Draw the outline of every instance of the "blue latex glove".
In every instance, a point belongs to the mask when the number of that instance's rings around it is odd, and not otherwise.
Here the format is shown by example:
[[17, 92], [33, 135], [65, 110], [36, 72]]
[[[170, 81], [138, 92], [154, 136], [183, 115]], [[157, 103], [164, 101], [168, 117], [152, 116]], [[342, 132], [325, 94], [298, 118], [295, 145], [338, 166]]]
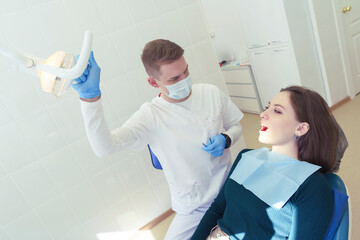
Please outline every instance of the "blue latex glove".
[[[89, 59], [89, 63], [87, 67], [79, 78], [75, 79], [72, 85], [73, 88], [77, 91], [78, 91], [80, 98], [93, 98], [98, 96], [102, 94], [101, 93], [99, 86], [100, 80], [100, 74], [101, 70], [94, 58], [93, 51], [91, 51]], [[78, 54], [76, 57], [76, 61], [78, 60], [79, 56]]]
[[218, 157], [223, 155], [223, 152], [226, 145], [226, 141], [225, 137], [221, 134], [219, 134], [209, 139], [208, 144], [207, 142], [206, 146], [202, 147], [202, 151], [203, 150], [209, 153], [214, 157]]

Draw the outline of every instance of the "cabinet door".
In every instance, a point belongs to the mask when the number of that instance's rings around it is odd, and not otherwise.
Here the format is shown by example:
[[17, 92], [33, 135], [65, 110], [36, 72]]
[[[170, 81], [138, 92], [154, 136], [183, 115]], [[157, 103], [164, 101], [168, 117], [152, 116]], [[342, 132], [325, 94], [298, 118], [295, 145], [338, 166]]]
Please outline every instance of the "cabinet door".
[[290, 85], [301, 85], [297, 68], [294, 55], [291, 51], [289, 46], [281, 46], [283, 47], [269, 48], [249, 51], [249, 56], [251, 60], [255, 81], [257, 86], [260, 97], [261, 102], [263, 106], [267, 106], [268, 102], [281, 90], [279, 89], [286, 87]]
[[240, 0], [238, 5], [245, 36], [249, 49], [254, 48], [261, 47], [287, 42], [289, 38], [287, 24], [285, 14], [283, 9], [282, 0]]
[[247, 42], [248, 48], [253, 48], [260, 47], [268, 45], [267, 40], [267, 34], [265, 24], [264, 18], [266, 18], [264, 12], [267, 12], [263, 9], [265, 5], [262, 2], [266, 3], [266, 0], [239, 0], [238, 4], [240, 15], [245, 37]]
[[271, 49], [271, 58], [273, 74], [273, 79], [274, 87], [275, 85], [278, 89], [279, 92], [281, 88], [287, 87], [291, 85], [301, 85], [300, 76], [296, 63], [296, 59], [295, 56], [291, 50], [290, 46], [284, 46], [282, 47], [278, 47]]
[[249, 51], [249, 57], [251, 61], [252, 68], [260, 99], [262, 106], [263, 107], [267, 106], [269, 100], [268, 96], [273, 95], [274, 91], [272, 89], [268, 89], [270, 85], [271, 88], [272, 77], [273, 73], [272, 72], [271, 61], [269, 51], [268, 49], [260, 49], [258, 50], [253, 50]]
[[266, 9], [266, 19], [264, 19], [265, 23], [265, 30], [266, 32], [268, 45], [272, 45], [282, 43], [288, 42], [290, 40], [288, 26], [286, 18], [286, 14], [285, 14], [283, 5], [282, 4], [282, 0], [269, 0], [271, 1], [266, 1], [267, 5], [265, 11]]

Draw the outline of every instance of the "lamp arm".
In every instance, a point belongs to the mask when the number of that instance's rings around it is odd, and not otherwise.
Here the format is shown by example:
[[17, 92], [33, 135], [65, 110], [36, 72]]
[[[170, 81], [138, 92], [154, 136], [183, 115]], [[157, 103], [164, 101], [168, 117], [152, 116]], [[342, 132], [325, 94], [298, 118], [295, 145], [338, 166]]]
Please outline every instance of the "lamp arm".
[[84, 39], [82, 47], [79, 58], [75, 66], [70, 69], [65, 69], [59, 68], [44, 64], [38, 64], [34, 67], [38, 71], [42, 71], [47, 72], [59, 77], [69, 79], [74, 79], [80, 77], [84, 71], [87, 66], [89, 57], [90, 55], [92, 43], [92, 32], [88, 31], [87, 30], [84, 34]]
[[35, 67], [34, 66], [35, 64], [33, 60], [17, 51], [10, 49], [12, 48], [7, 48], [1, 45], [0, 46], [0, 53], [10, 58], [14, 61], [19, 64], [21, 64], [29, 68]]

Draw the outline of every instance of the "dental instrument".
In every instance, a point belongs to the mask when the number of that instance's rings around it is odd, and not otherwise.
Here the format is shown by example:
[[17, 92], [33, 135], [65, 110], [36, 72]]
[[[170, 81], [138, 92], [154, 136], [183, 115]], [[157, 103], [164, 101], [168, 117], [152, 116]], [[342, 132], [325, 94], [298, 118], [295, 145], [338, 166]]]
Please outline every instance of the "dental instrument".
[[92, 32], [88, 31], [85, 31], [84, 38], [80, 54], [78, 59], [75, 64], [75, 59], [74, 55], [61, 51], [57, 51], [45, 60], [41, 58], [7, 48], [0, 45], [0, 53], [12, 59], [14, 64], [13, 65], [16, 70], [35, 76], [39, 77], [42, 89], [44, 92], [52, 94], [58, 97], [63, 95], [68, 89], [70, 87], [73, 80], [81, 76], [88, 64], [92, 43]]
[[205, 143], [202, 143], [204, 147], [206, 147], [210, 144], [212, 144], [212, 142], [211, 138], [209, 138], [209, 142], [207, 146]]

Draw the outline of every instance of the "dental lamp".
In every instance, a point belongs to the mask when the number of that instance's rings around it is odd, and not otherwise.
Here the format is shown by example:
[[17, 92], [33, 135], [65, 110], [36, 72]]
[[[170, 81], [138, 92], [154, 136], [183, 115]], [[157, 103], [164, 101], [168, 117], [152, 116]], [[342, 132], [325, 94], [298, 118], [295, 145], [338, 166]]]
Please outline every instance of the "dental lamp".
[[13, 60], [15, 69], [40, 78], [41, 87], [44, 92], [52, 94], [58, 97], [63, 95], [69, 88], [73, 80], [81, 76], [88, 64], [88, 60], [90, 55], [92, 42], [92, 32], [85, 30], [83, 43], [79, 57], [75, 65], [75, 60], [74, 55], [61, 51], [57, 51], [45, 60], [38, 57], [23, 53], [0, 46], [0, 52]]

